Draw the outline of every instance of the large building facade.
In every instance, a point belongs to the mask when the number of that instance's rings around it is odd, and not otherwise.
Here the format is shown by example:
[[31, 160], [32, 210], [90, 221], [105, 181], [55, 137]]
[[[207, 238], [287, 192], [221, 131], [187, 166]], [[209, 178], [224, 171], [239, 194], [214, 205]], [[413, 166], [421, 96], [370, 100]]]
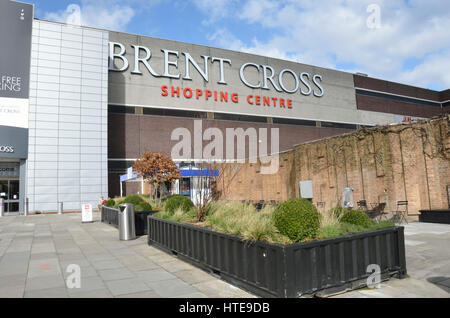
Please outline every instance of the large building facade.
[[[100, 196], [108, 196], [107, 155], [107, 105], [108, 83], [108, 31], [99, 30], [44, 21], [33, 19], [33, 7], [29, 5], [2, 0], [0, 14], [2, 23], [1, 32], [2, 42], [9, 45], [1, 49], [12, 52], [7, 58], [2, 53], [0, 73], [4, 84], [7, 77], [20, 79], [22, 83], [21, 91], [27, 93], [24, 104], [20, 108], [10, 99], [4, 99], [4, 93], [14, 93], [14, 88], [7, 87], [1, 91], [0, 108], [0, 143], [2, 147], [9, 148], [10, 152], [0, 152], [0, 195], [5, 201], [6, 212], [23, 212], [27, 201], [30, 212], [56, 211], [58, 202], [63, 202], [65, 211], [76, 211], [81, 209], [81, 204], [86, 203], [96, 204]], [[27, 70], [20, 73], [18, 67], [8, 70], [4, 69], [10, 63], [14, 65], [28, 65]], [[24, 52], [20, 44], [28, 40], [29, 51], [23, 56], [18, 56], [16, 52]], [[12, 30], [20, 30], [12, 39], [6, 38]], [[27, 28], [21, 25], [28, 21]], [[24, 8], [25, 12], [22, 19], [21, 13]]]
[[[84, 203], [96, 204], [100, 197], [115, 196], [120, 194], [120, 177], [145, 150], [173, 155], [173, 150], [179, 141], [180, 130], [189, 132], [194, 140], [199, 133], [202, 147], [209, 143], [203, 132], [213, 129], [225, 132], [231, 128], [255, 129], [259, 133], [277, 128], [279, 139], [278, 151], [285, 151], [300, 143], [349, 132], [361, 126], [372, 126], [399, 122], [413, 118], [427, 118], [449, 112], [450, 104], [450, 90], [439, 92], [349, 73], [239, 52], [149, 37], [33, 19], [32, 6], [1, 0], [1, 21], [7, 13], [14, 23], [29, 21], [29, 28], [17, 28], [18, 36], [1, 30], [2, 43], [7, 40], [12, 53], [29, 38], [29, 56], [2, 55], [0, 72], [3, 87], [0, 92], [0, 196], [6, 201], [8, 212], [22, 212], [28, 197], [30, 211], [56, 211], [58, 202], [63, 202], [65, 211], [78, 211]], [[174, 157], [182, 166], [209, 160], [193, 141], [191, 150]], [[21, 96], [13, 96], [12, 82], [21, 78]], [[141, 185], [129, 183], [125, 192], [138, 192]], [[29, 10], [21, 21], [21, 9]], [[17, 65], [24, 66], [24, 61], [30, 64], [21, 71]], [[227, 153], [224, 142], [223, 153]]]

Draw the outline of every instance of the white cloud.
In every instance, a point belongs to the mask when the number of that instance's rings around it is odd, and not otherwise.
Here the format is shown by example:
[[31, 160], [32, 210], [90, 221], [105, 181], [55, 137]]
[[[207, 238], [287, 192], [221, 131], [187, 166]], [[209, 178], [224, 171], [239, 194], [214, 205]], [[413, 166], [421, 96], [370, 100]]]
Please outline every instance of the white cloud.
[[[75, 23], [108, 29], [124, 31], [137, 12], [148, 9], [158, 3], [165, 6], [184, 7], [184, 16], [180, 17], [174, 15], [171, 19], [182, 18], [195, 27], [196, 18], [202, 22], [206, 36], [211, 44], [229, 49], [290, 60], [330, 68], [336, 68], [352, 72], [360, 71], [374, 77], [403, 82], [414, 85], [445, 89], [450, 87], [450, 80], [447, 73], [450, 56], [450, 2], [443, 0], [325, 0], [318, 1], [304, 0], [182, 0], [170, 2], [166, 0], [81, 0], [81, 6], [69, 5], [66, 10], [47, 13], [44, 18], [52, 20]], [[380, 28], [370, 29], [367, 24], [370, 13], [366, 11], [370, 4], [379, 4], [381, 16]], [[192, 6], [196, 7], [202, 14], [189, 16]], [[250, 26], [255, 37], [251, 38], [245, 28]]]
[[[259, 0], [257, 1], [253, 0], [247, 2], [244, 6], [242, 11], [240, 12], [239, 17], [242, 19], [247, 20], [252, 23], [259, 22], [260, 19], [264, 20], [268, 13], [274, 10], [278, 10], [278, 5], [276, 2], [268, 0]], [[270, 25], [270, 21], [266, 21], [269, 23]]]
[[[355, 0], [323, 1], [293, 0], [282, 1], [260, 0], [247, 0], [234, 12], [230, 13], [229, 18], [235, 16], [238, 22], [260, 27], [262, 35], [248, 43], [243, 42], [239, 37], [228, 32], [223, 27], [210, 38], [214, 43], [227, 48], [299, 61], [303, 63], [332, 68], [340, 68], [349, 71], [361, 71], [371, 76], [385, 79], [402, 81], [412, 85], [427, 86], [443, 89], [450, 87], [450, 80], [447, 74], [450, 55], [450, 5], [449, 1], [432, 0], [426, 1], [412, 0], [408, 2], [397, 0]], [[380, 28], [371, 29], [366, 25], [369, 14], [366, 9], [371, 3], [379, 4], [381, 11]], [[411, 70], [405, 69], [404, 64], [414, 58], [418, 64]]]
[[135, 13], [131, 7], [126, 5], [117, 4], [113, 1], [106, 2], [102, 1], [85, 0], [81, 2], [81, 6], [74, 4], [69, 4], [67, 8], [64, 10], [56, 12], [48, 12], [44, 15], [44, 19], [63, 22], [107, 29], [112, 30], [124, 30], [125, 26], [130, 22]]
[[403, 82], [410, 83], [414, 83], [422, 87], [429, 87], [436, 83], [440, 83], [442, 90], [450, 88], [450, 73], [447, 71], [450, 70], [450, 50], [446, 50], [443, 54], [435, 54], [429, 57], [427, 57], [425, 61], [413, 69], [409, 71], [404, 72], [398, 76], [398, 79]]
[[204, 25], [209, 25], [213, 23], [222, 18], [229, 16], [233, 11], [234, 6], [239, 3], [239, 0], [191, 0], [195, 6], [203, 12], [207, 17], [202, 21]]
[[210, 41], [217, 43], [218, 46], [226, 48], [232, 50], [240, 50], [245, 51], [245, 47], [244, 43], [225, 28], [222, 28], [217, 30], [212, 34], [207, 35], [207, 39]]

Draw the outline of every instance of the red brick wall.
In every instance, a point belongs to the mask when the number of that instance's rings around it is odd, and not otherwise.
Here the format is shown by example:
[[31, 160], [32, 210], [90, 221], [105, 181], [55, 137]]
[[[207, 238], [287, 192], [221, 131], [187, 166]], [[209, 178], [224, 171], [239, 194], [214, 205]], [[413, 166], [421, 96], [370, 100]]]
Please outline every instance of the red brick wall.
[[440, 92], [432, 90], [402, 84], [368, 77], [356, 75], [354, 75], [354, 82], [356, 88], [363, 88], [382, 92], [399, 95], [407, 96], [409, 97], [423, 99], [440, 102]]
[[260, 168], [259, 164], [235, 164], [221, 165], [222, 174], [218, 181], [218, 187], [224, 199], [233, 200], [248, 200], [252, 201], [269, 200], [283, 201], [291, 197], [299, 197], [299, 181], [306, 180], [313, 180], [314, 203], [325, 202], [325, 209], [329, 209], [340, 203], [343, 187], [354, 187], [354, 201], [365, 200], [369, 203], [387, 202], [387, 211], [395, 211], [397, 201], [409, 200], [409, 215], [417, 215], [420, 209], [449, 208], [447, 189], [450, 184], [450, 129], [449, 116], [440, 119], [424, 122], [382, 127], [329, 138], [299, 145], [292, 150], [281, 155], [279, 172], [274, 175], [262, 175], [258, 173]]
[[[169, 156], [172, 148], [179, 141], [171, 141], [171, 134], [173, 130], [179, 127], [187, 128], [193, 137], [194, 120], [200, 119], [143, 115], [109, 113], [108, 118], [108, 157], [121, 159], [130, 158], [137, 158], [148, 149], [153, 152], [161, 152]], [[330, 136], [341, 134], [350, 130], [338, 128], [331, 128], [308, 126], [275, 124], [202, 119], [203, 130], [212, 127], [218, 127], [225, 134], [226, 128], [241, 128], [246, 129], [251, 127], [257, 130], [260, 128], [279, 128], [280, 138], [280, 151], [289, 150], [295, 145], [306, 141], [315, 140]], [[204, 141], [204, 145], [208, 145], [209, 141]]]
[[440, 93], [440, 98], [441, 102], [450, 101], [450, 89], [443, 91]]
[[357, 104], [358, 109], [363, 110], [379, 112], [396, 114], [408, 116], [413, 116], [426, 118], [430, 118], [441, 114], [442, 110], [438, 107], [419, 105], [420, 104], [402, 102], [388, 99], [375, 97], [356, 94], [356, 98]]
[[[410, 116], [429, 118], [443, 114], [449, 109], [443, 110], [439, 107], [433, 106], [394, 100], [389, 98], [375, 97], [358, 94], [356, 94], [357, 108], [363, 110], [388, 113]], [[355, 88], [371, 90], [383, 93], [398, 95], [414, 98], [437, 102], [442, 102], [450, 99], [450, 89], [442, 92], [416, 87], [358, 75], [354, 75]]]
[[[178, 142], [170, 140], [171, 134], [173, 130], [179, 127], [183, 127], [188, 129], [193, 137], [194, 120], [199, 119], [129, 114], [123, 114], [109, 113], [108, 118], [108, 158], [113, 159], [130, 159], [139, 158], [141, 154], [147, 150], [154, 152], [161, 152], [166, 155], [170, 156], [172, 147]], [[316, 140], [330, 136], [338, 135], [350, 131], [346, 129], [308, 126], [245, 122], [228, 121], [220, 120], [202, 119], [203, 130], [212, 127], [220, 128], [225, 135], [226, 128], [236, 128], [240, 127], [244, 129], [251, 127], [256, 129], [263, 128], [268, 128], [268, 148], [270, 151], [270, 128], [279, 128], [280, 140], [280, 151], [290, 150], [295, 145], [307, 141]], [[125, 173], [125, 168], [121, 173], [110, 169], [109, 178], [109, 196], [116, 196], [120, 194], [119, 175]], [[205, 146], [210, 141], [203, 141]], [[131, 189], [132, 185], [128, 188], [135, 193], [135, 190]], [[226, 154], [225, 149], [222, 153]], [[224, 139], [224, 148], [226, 144]]]

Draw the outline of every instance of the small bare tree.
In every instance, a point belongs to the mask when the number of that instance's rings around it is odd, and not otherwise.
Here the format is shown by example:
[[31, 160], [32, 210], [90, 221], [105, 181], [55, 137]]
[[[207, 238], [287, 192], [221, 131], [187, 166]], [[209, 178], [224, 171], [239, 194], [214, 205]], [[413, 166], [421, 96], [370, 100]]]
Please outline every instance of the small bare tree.
[[[160, 153], [154, 153], [147, 151], [142, 154], [141, 159], [137, 159], [133, 165], [133, 167], [136, 171], [137, 175], [142, 176], [144, 180], [154, 185], [155, 197], [155, 203], [159, 208], [161, 201], [161, 185], [165, 182], [172, 182], [172, 181], [180, 178], [181, 174], [178, 168], [171, 158], [165, 156]], [[158, 198], [157, 192], [158, 188], [160, 190], [159, 199]]]
[[195, 203], [197, 207], [197, 221], [202, 222], [206, 214], [206, 210], [209, 204], [215, 199], [216, 189], [215, 183], [216, 175], [215, 170], [211, 170], [211, 164], [201, 163], [197, 165], [198, 171], [198, 175], [193, 178], [193, 184], [196, 191], [193, 198]]

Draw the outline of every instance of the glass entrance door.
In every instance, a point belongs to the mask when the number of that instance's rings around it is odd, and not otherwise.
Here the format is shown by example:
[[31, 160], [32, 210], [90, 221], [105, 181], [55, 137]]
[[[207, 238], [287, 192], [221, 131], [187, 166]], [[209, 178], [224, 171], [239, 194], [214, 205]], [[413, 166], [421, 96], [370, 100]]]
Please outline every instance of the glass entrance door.
[[180, 192], [178, 192], [182, 195], [189, 197], [191, 196], [191, 185], [190, 178], [182, 178], [179, 183], [180, 187]]
[[5, 199], [5, 213], [14, 213], [19, 212], [19, 180], [0, 180], [0, 198]]
[[19, 201], [20, 203], [19, 196], [19, 180], [10, 180], [9, 183], [9, 191], [10, 195], [9, 202], [9, 211], [7, 212], [19, 212]]

